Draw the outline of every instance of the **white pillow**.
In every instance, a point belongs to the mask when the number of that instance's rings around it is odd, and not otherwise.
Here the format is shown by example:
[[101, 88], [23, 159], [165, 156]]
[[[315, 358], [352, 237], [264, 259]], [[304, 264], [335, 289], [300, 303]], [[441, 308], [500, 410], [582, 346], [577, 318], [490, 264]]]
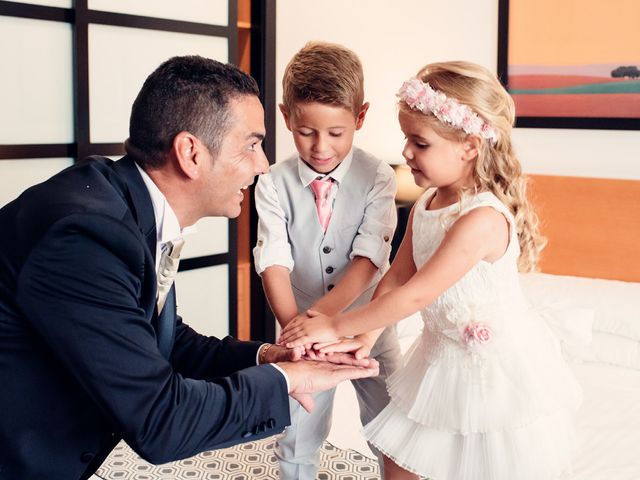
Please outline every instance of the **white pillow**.
[[589, 346], [579, 345], [562, 345], [569, 358], [582, 362], [598, 363], [617, 366], [636, 370], [640, 370], [640, 342], [638, 341], [612, 334], [600, 332], [594, 332], [592, 341]]
[[640, 283], [535, 273], [520, 274], [521, 284], [525, 295], [529, 300], [535, 310], [548, 308], [559, 309], [576, 308], [593, 309], [594, 313], [593, 324], [594, 331], [612, 334], [635, 340], [640, 341]]
[[547, 324], [555, 334], [560, 341], [565, 351], [575, 346], [582, 348], [588, 347], [592, 341], [594, 314], [593, 309], [575, 307], [571, 308], [567, 307], [562, 308], [546, 306], [548, 307], [534, 309], [539, 316], [545, 320]]

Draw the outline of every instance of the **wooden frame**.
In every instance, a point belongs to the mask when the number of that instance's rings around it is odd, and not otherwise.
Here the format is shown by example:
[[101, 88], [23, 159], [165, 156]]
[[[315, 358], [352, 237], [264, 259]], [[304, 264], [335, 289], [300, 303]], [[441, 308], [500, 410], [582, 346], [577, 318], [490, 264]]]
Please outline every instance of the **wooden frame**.
[[[640, 32], [634, 24], [640, 14], [640, 4], [623, 1], [633, 13], [617, 6], [599, 5], [597, 9], [578, 4], [543, 0], [537, 3], [526, 0], [499, 0], [498, 61], [498, 73], [501, 80], [513, 95], [516, 105], [517, 127], [620, 129], [631, 130], [640, 129], [640, 70], [636, 79], [611, 78], [615, 65], [628, 65], [634, 62], [640, 67], [640, 52], [620, 53], [623, 48], [628, 50], [640, 41]], [[600, 27], [596, 29], [580, 23], [581, 21], [597, 23]], [[581, 44], [592, 41], [603, 48], [597, 49]], [[604, 14], [617, 21], [602, 20]], [[608, 23], [607, 31], [597, 35]], [[622, 54], [626, 60], [617, 59]], [[518, 59], [513, 66], [514, 57]]]
[[[0, 0], [0, 16], [16, 17], [69, 23], [73, 26], [74, 119], [75, 141], [69, 144], [30, 144], [0, 145], [0, 162], [4, 159], [23, 159], [69, 157], [77, 161], [89, 155], [100, 155], [117, 156], [125, 154], [123, 143], [91, 143], [90, 138], [89, 93], [89, 51], [88, 36], [89, 24], [97, 24], [220, 37], [226, 37], [228, 41], [228, 62], [237, 63], [238, 55], [237, 0], [228, 0], [228, 22], [226, 26], [206, 24], [127, 14], [89, 10], [87, 0], [74, 0], [72, 9], [34, 5]], [[180, 263], [179, 271], [185, 271], [220, 265], [228, 265], [229, 321], [229, 334], [236, 337], [238, 332], [237, 313], [238, 308], [237, 255], [237, 224], [235, 220], [229, 220], [228, 229], [228, 251], [224, 253], [184, 259]]]
[[[251, 42], [251, 72], [260, 87], [261, 97], [265, 112], [266, 137], [264, 143], [264, 150], [270, 163], [274, 163], [276, 151], [275, 139], [277, 103], [275, 94], [276, 90], [275, 58], [276, 22], [276, 0], [252, 0], [251, 5], [251, 19], [252, 23]], [[260, 278], [255, 272], [255, 266], [251, 255], [251, 339], [274, 342], [276, 333], [276, 321], [266, 299]], [[252, 200], [250, 212], [250, 246], [255, 245], [257, 240], [257, 229], [258, 217], [254, 202]], [[250, 193], [253, 199], [253, 186]]]

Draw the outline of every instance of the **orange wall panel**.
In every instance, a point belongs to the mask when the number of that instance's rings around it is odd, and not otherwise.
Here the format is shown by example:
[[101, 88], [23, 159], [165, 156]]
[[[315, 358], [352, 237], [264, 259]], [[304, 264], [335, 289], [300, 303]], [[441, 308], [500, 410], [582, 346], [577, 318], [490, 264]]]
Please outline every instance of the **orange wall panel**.
[[548, 238], [548, 244], [543, 252], [540, 265], [541, 270], [547, 273], [633, 281], [640, 281], [640, 181], [537, 175], [530, 175], [529, 196], [540, 218], [542, 233]]

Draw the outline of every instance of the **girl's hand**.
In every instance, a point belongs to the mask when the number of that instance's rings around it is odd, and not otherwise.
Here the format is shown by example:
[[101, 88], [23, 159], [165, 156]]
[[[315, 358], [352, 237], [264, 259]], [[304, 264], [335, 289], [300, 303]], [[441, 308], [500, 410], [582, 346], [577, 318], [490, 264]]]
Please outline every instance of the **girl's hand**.
[[314, 349], [318, 351], [320, 355], [326, 355], [334, 353], [352, 353], [356, 359], [364, 359], [370, 355], [371, 347], [368, 343], [362, 340], [358, 337], [353, 338], [344, 338], [336, 342], [314, 344]]
[[291, 348], [321, 342], [328, 342], [335, 341], [338, 337], [334, 323], [333, 318], [308, 309], [306, 318], [299, 316], [287, 324], [280, 334], [279, 343], [284, 344], [287, 348]]

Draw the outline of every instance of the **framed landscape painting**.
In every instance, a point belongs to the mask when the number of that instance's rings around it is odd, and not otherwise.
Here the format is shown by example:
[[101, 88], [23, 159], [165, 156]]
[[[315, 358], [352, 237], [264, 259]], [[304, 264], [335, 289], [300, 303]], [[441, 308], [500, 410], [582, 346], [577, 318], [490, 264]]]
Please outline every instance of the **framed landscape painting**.
[[517, 126], [526, 127], [617, 129], [640, 129], [640, 0], [512, 0], [500, 0], [498, 75], [513, 97], [516, 105]]

